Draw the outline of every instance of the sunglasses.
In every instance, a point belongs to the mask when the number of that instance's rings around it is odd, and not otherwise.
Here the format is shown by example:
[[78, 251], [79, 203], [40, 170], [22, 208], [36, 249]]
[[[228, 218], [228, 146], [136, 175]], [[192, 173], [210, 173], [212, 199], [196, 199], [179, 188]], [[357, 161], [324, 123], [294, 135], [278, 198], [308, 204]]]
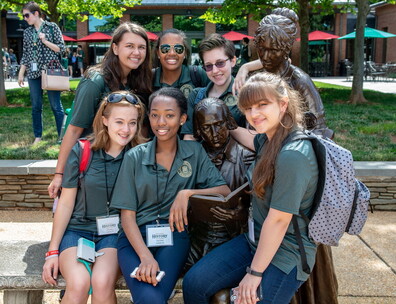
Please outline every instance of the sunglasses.
[[227, 61], [231, 59], [227, 58], [226, 60], [220, 60], [218, 61], [214, 64], [209, 64], [203, 65], [203, 69], [207, 72], [208, 72], [212, 71], [214, 66], [216, 66], [218, 69], [221, 68], [225, 67]]
[[107, 102], [112, 103], [117, 103], [124, 99], [130, 103], [134, 105], [138, 104], [138, 101], [136, 97], [130, 94], [112, 93], [110, 94], [109, 94], [107, 98]]
[[166, 54], [171, 51], [172, 46], [174, 50], [177, 54], [183, 54], [185, 50], [185, 49], [184, 45], [180, 44], [171, 45], [167, 44], [161, 44], [159, 48], [162, 54]]
[[32, 13], [27, 13], [25, 14], [21, 15], [26, 19], [28, 19]]

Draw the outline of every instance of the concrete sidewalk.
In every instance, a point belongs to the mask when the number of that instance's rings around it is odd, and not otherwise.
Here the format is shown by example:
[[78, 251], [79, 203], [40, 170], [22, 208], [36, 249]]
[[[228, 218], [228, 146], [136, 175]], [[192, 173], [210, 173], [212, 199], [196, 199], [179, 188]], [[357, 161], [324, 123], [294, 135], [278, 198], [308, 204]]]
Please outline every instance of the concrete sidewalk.
[[[370, 215], [361, 236], [353, 236], [345, 235], [342, 239], [339, 246], [333, 248], [334, 259], [339, 285], [339, 304], [387, 304], [396, 303], [396, 212], [382, 212], [378, 211]], [[51, 232], [51, 213], [40, 211], [0, 211], [0, 246], [6, 246], [7, 242], [11, 242], [19, 240], [26, 240], [49, 241]], [[59, 291], [47, 291], [45, 297], [44, 304], [53, 304], [58, 303]], [[118, 303], [123, 304], [129, 304], [129, 292], [121, 291], [117, 293]], [[170, 304], [183, 304], [182, 296], [179, 291]], [[0, 304], [3, 304], [2, 296], [0, 292]]]

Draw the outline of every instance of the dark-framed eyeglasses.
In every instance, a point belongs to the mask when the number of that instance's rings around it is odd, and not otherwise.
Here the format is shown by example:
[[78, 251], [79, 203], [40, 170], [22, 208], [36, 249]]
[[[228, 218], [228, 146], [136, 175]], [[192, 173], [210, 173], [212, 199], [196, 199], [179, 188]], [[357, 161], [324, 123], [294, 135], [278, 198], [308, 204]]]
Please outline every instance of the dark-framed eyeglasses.
[[174, 50], [177, 54], [183, 54], [185, 50], [185, 49], [184, 45], [180, 44], [171, 45], [169, 44], [161, 44], [159, 48], [162, 54], [166, 54], [171, 51], [172, 46]]
[[124, 99], [130, 103], [135, 105], [139, 103], [137, 98], [134, 96], [130, 94], [112, 93], [110, 94], [109, 94], [107, 98], [107, 102], [112, 103], [117, 103]]
[[225, 67], [227, 61], [231, 59], [229, 58], [228, 58], [224, 60], [219, 60], [214, 64], [207, 64], [203, 65], [203, 69], [207, 72], [208, 72], [212, 71], [214, 66], [218, 67], [216, 68], [221, 68]]
[[29, 19], [30, 15], [34, 13], [29, 13], [31, 12], [27, 13], [26, 13], [22, 15], [24, 19]]

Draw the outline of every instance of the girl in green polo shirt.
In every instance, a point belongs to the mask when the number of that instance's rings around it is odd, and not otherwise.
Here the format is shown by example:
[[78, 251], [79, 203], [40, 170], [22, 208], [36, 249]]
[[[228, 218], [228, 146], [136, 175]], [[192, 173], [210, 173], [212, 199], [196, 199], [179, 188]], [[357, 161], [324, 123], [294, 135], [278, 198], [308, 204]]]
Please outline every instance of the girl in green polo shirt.
[[[240, 92], [239, 99], [239, 106], [258, 134], [248, 146], [256, 151], [258, 157], [249, 170], [247, 175], [252, 188], [251, 209], [248, 222], [249, 231], [214, 249], [195, 264], [185, 276], [183, 282], [183, 294], [185, 303], [209, 303], [210, 297], [220, 289], [237, 286], [235, 304], [258, 303], [288, 304], [296, 291], [309, 276], [302, 270], [301, 259], [293, 226], [291, 222], [293, 215], [299, 215], [300, 210], [308, 215], [311, 209], [318, 180], [318, 167], [314, 151], [310, 141], [304, 140], [294, 141], [283, 144], [284, 140], [292, 133], [300, 129], [302, 125], [302, 113], [299, 107], [300, 101], [298, 93], [290, 88], [279, 76], [269, 73], [259, 73], [250, 78]], [[315, 261], [316, 245], [308, 236], [306, 224], [302, 218], [297, 218], [306, 254], [308, 264], [312, 270]], [[261, 290], [262, 298], [257, 298]]]
[[[110, 94], [101, 104], [95, 117], [93, 124], [94, 134], [88, 138], [91, 144], [90, 161], [84, 177], [80, 177], [80, 168], [82, 151], [79, 143], [74, 146], [68, 158], [64, 173], [55, 173], [63, 176], [62, 192], [55, 212], [51, 240], [43, 269], [42, 277], [45, 282], [51, 285], [57, 285], [57, 278], [60, 271], [66, 282], [66, 291], [62, 302], [73, 303], [87, 303], [90, 288], [92, 284], [92, 303], [116, 303], [115, 284], [119, 274], [116, 249], [119, 217], [119, 212], [109, 206], [115, 183], [122, 161], [127, 149], [145, 141], [141, 134], [144, 113], [144, 106], [137, 96], [125, 91], [119, 91]], [[78, 240], [82, 237], [94, 242], [96, 251], [103, 254], [97, 257], [92, 266], [92, 278], [84, 265], [77, 260], [77, 250]]]
[[[148, 143], [137, 146], [126, 153], [116, 184], [110, 207], [121, 209], [121, 223], [123, 229], [118, 238], [118, 258], [121, 269], [135, 304], [166, 304], [185, 264], [190, 246], [189, 239], [186, 229], [188, 200], [191, 195], [217, 193], [227, 195], [230, 191], [220, 173], [211, 162], [202, 146], [196, 142], [180, 140], [178, 134], [179, 127], [186, 121], [187, 106], [185, 97], [179, 89], [169, 87], [158, 90], [149, 97], [149, 119], [152, 130], [155, 135], [154, 139]], [[161, 280], [157, 275], [159, 270], [165, 273]]]

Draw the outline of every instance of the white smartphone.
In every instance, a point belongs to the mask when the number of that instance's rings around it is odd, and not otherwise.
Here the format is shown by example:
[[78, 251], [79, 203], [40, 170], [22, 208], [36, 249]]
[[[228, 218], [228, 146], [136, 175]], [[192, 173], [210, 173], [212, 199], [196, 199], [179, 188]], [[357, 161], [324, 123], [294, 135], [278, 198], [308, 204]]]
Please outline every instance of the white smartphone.
[[[165, 272], [163, 271], [157, 271], [157, 275], [156, 278], [157, 282], [160, 282], [165, 275]], [[139, 268], [140, 267], [136, 267], [132, 273], [130, 275], [131, 278], [136, 278], [136, 273]]]

